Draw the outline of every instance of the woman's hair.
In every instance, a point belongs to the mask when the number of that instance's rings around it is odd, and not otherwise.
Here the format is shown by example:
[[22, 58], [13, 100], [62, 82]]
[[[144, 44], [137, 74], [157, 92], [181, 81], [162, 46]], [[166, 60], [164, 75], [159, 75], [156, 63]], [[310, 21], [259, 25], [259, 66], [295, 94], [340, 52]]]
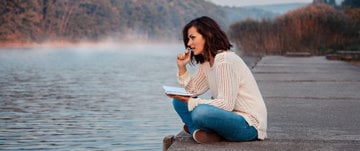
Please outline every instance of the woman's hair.
[[195, 55], [192, 54], [191, 61], [193, 64], [194, 60], [198, 63], [203, 63], [210, 60], [210, 54], [213, 58], [217, 54], [219, 50], [229, 50], [232, 46], [229, 41], [225, 33], [215, 21], [209, 17], [205, 16], [203, 16], [190, 21], [183, 29], [183, 41], [186, 48], [189, 46], [187, 46], [189, 39], [188, 35], [188, 31], [191, 27], [195, 27], [197, 30], [197, 32], [201, 34], [205, 40], [204, 48], [204, 52], [203, 54]]

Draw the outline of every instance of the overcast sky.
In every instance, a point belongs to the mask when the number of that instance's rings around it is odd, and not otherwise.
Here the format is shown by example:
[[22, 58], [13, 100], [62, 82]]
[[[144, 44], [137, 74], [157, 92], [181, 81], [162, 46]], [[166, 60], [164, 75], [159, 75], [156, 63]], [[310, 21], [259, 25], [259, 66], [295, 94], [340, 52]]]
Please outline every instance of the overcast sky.
[[234, 6], [240, 6], [257, 5], [264, 5], [271, 4], [288, 3], [298, 3], [296, 2], [305, 3], [311, 3], [314, 1], [312, 0], [207, 0], [219, 5]]

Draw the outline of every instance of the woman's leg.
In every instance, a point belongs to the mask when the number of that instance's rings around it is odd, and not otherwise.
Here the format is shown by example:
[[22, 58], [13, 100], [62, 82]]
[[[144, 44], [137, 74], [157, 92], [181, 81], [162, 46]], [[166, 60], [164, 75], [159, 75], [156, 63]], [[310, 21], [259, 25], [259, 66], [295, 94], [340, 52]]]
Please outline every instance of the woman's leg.
[[209, 132], [215, 132], [227, 140], [232, 141], [249, 141], [257, 139], [257, 130], [253, 126], [249, 126], [245, 119], [241, 116], [232, 112], [229, 112], [219, 108], [210, 105], [202, 104], [194, 108], [194, 109], [191, 113], [191, 117], [192, 121], [198, 129]]
[[179, 100], [175, 99], [173, 99], [173, 105], [175, 110], [180, 117], [183, 122], [188, 128], [191, 135], [196, 129], [197, 129], [194, 124], [191, 118], [191, 112], [188, 111], [188, 109], [187, 104]]

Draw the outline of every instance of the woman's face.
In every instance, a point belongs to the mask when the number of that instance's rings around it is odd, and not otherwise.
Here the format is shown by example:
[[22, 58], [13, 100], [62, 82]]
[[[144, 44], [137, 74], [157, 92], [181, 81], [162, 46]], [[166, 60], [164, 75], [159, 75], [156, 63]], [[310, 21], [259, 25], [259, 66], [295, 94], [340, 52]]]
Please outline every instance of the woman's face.
[[194, 56], [195, 55], [203, 54], [204, 50], [205, 40], [201, 34], [199, 32], [198, 34], [197, 28], [193, 27], [190, 27], [188, 30], [188, 36], [189, 40], [187, 44], [187, 46], [193, 49]]

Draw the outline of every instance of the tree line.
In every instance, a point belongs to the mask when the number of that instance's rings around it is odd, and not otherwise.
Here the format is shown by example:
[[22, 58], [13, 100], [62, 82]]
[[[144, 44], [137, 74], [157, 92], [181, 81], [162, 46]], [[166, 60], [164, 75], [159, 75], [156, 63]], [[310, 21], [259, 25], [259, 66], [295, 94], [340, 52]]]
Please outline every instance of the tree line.
[[104, 0], [0, 0], [0, 42], [38, 42], [62, 40], [75, 42], [82, 40], [96, 41], [110, 37], [119, 40], [133, 40], [150, 39], [159, 40], [180, 39], [182, 27], [189, 21], [195, 17], [205, 15], [211, 16], [222, 23], [222, 26], [226, 26], [227, 22], [225, 12], [215, 4], [202, 0]]
[[358, 1], [345, 0], [341, 9], [337, 9], [327, 4], [322, 3], [312, 4], [289, 12], [272, 20], [262, 20], [258, 21], [249, 19], [232, 24], [228, 32], [230, 38], [244, 54], [251, 55], [284, 54], [289, 51], [296, 51], [309, 52], [312, 54], [321, 54], [330, 53], [335, 50], [360, 50], [360, 10], [358, 5]]

